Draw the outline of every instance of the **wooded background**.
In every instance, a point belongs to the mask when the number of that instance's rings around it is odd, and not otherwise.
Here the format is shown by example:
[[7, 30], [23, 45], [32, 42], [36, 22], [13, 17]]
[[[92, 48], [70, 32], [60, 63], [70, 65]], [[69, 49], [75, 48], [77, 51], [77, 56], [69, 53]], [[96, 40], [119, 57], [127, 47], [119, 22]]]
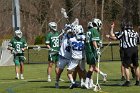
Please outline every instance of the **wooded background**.
[[[67, 22], [65, 18], [62, 18], [61, 9], [62, 7], [66, 9], [66, 12], [68, 12], [69, 20], [71, 23], [75, 18], [79, 18], [80, 23], [84, 28], [86, 32], [87, 30], [87, 23], [93, 18], [97, 18], [101, 19], [103, 23], [103, 27], [102, 32], [103, 36], [109, 32], [111, 23], [115, 21], [115, 29], [117, 32], [120, 28], [120, 24], [122, 20], [128, 20], [132, 21], [136, 30], [139, 31], [137, 26], [140, 26], [140, 0], [19, 0], [20, 2], [21, 25], [21, 29], [23, 33], [29, 44], [35, 44], [38, 38], [40, 43], [44, 43], [43, 40], [44, 35], [48, 32], [48, 23], [52, 21], [54, 21], [58, 23], [58, 29], [61, 30]], [[12, 19], [12, 12], [13, 14], [12, 7], [12, 0], [0, 0], [0, 39], [5, 39], [13, 37]]]

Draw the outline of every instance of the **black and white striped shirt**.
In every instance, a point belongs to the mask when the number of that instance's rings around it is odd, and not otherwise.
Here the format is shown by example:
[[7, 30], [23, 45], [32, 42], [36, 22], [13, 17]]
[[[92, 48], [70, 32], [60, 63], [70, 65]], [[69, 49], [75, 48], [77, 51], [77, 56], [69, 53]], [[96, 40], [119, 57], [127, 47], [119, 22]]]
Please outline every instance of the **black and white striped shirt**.
[[117, 32], [115, 32], [115, 35], [118, 40], [120, 40], [120, 47], [123, 48], [128, 48], [137, 46], [137, 44], [139, 40], [139, 36], [137, 32], [133, 32], [135, 31], [131, 29], [128, 29], [123, 31]]

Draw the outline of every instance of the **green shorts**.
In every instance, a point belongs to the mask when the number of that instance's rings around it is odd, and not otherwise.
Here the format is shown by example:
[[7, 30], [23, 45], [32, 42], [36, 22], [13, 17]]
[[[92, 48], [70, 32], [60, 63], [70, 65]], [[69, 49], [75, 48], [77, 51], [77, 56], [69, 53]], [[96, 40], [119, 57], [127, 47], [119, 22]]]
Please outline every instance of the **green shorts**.
[[54, 55], [49, 54], [48, 61], [54, 62], [58, 62], [59, 55], [57, 54], [52, 54]]
[[20, 65], [20, 63], [25, 61], [25, 57], [23, 56], [18, 56], [14, 55], [14, 61], [15, 65]]
[[95, 65], [97, 61], [97, 53], [95, 52], [87, 52], [86, 54], [86, 58], [87, 64], [91, 65]]

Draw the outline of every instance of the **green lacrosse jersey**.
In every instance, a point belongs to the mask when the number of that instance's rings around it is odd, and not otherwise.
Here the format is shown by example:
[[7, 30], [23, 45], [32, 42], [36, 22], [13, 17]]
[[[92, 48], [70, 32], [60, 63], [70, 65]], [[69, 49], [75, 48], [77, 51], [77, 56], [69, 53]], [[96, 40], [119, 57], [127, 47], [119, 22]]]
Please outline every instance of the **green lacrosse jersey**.
[[45, 40], [45, 42], [48, 46], [49, 44], [51, 48], [57, 51], [59, 50], [60, 45], [60, 41], [58, 35], [59, 37], [59, 35], [58, 31], [54, 32], [50, 32], [46, 35]]
[[86, 48], [89, 52], [94, 50], [93, 41], [96, 41], [97, 43], [98, 44], [100, 40], [100, 35], [99, 31], [94, 28], [92, 28], [88, 30], [86, 34], [86, 44], [87, 48]]
[[15, 37], [11, 39], [8, 46], [12, 47], [18, 54], [23, 54], [22, 48], [23, 48], [27, 47], [27, 43], [25, 39], [24, 38], [20, 38], [20, 39]]
[[96, 41], [98, 43], [100, 40], [100, 35], [98, 31], [99, 30], [97, 30], [93, 28], [89, 29], [86, 33], [86, 36], [85, 49], [87, 61], [87, 64], [93, 65], [93, 63], [94, 65], [97, 60], [97, 55], [95, 47], [93, 45], [93, 41]]

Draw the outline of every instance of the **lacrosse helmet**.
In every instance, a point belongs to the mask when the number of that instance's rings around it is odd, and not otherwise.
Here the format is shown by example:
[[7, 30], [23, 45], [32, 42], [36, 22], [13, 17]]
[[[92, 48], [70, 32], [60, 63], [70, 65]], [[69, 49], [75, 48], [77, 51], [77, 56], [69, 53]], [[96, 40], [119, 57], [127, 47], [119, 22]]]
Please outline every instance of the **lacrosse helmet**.
[[48, 24], [50, 28], [51, 29], [54, 31], [57, 31], [57, 24], [55, 22], [51, 22]]
[[97, 27], [100, 31], [102, 27], [102, 21], [100, 19], [94, 18], [92, 21], [94, 27]]
[[23, 37], [22, 36], [22, 34], [21, 30], [16, 30], [15, 32], [15, 36], [19, 38]]
[[83, 25], [75, 25], [72, 29], [72, 30], [76, 35], [81, 34], [85, 31], [84, 30], [82, 26]]
[[88, 27], [89, 28], [93, 28], [93, 26], [92, 22], [88, 22], [87, 28]]
[[67, 33], [72, 32], [72, 28], [71, 24], [65, 24], [64, 29]]

